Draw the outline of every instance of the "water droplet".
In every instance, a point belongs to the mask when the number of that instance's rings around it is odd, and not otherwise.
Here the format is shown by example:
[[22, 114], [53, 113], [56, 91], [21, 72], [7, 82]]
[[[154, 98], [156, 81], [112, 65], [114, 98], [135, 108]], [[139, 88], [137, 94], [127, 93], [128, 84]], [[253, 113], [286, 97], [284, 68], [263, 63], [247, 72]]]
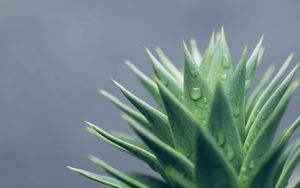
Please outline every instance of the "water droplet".
[[250, 143], [249, 142], [245, 142], [245, 146], [246, 152], [250, 147]]
[[254, 161], [250, 161], [249, 168], [252, 169], [253, 169], [255, 165]]
[[216, 141], [219, 146], [221, 146], [225, 144], [225, 136], [223, 131], [221, 130], [220, 129], [217, 133], [216, 137]]
[[241, 172], [244, 172], [248, 169], [244, 166], [241, 167]]
[[225, 151], [227, 159], [231, 161], [232, 160], [234, 159], [234, 152], [232, 148], [230, 148], [232, 147], [228, 145], [225, 147]]
[[234, 107], [234, 111], [233, 109], [235, 117], [239, 116], [239, 115], [241, 112], [239, 105], [237, 105]]
[[203, 100], [204, 103], [208, 103], [208, 98], [206, 97], [204, 97]]
[[192, 77], [194, 77], [198, 76], [198, 70], [196, 68], [192, 68], [190, 71]]
[[227, 79], [227, 74], [225, 73], [224, 72], [221, 76], [222, 79], [225, 80]]
[[226, 68], [230, 68], [231, 64], [231, 62], [227, 55], [223, 55], [222, 58], [221, 63], [223, 68], [228, 69]]
[[192, 100], [199, 100], [200, 99], [202, 95], [201, 90], [199, 87], [196, 87], [192, 88], [190, 92], [190, 96]]

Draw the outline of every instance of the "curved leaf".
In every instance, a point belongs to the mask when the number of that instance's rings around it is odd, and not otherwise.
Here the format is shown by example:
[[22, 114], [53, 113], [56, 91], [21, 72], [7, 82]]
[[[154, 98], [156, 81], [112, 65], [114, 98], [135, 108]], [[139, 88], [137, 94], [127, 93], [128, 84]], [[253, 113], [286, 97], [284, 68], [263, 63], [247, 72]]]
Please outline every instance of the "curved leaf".
[[175, 171], [177, 171], [185, 177], [192, 179], [193, 177], [194, 164], [183, 155], [171, 147], [166, 144], [147, 132], [138, 124], [132, 119], [129, 116], [125, 115], [123, 117], [135, 131], [154, 153], [164, 169], [169, 168], [176, 167]]
[[165, 182], [155, 177], [144, 174], [134, 173], [130, 173], [129, 176], [139, 181], [144, 183], [146, 185], [151, 188], [169, 188], [170, 186]]
[[147, 76], [141, 71], [133, 64], [129, 61], [125, 61], [125, 62], [133, 72], [136, 76], [138, 79], [148, 91], [152, 96], [159, 106], [163, 109], [163, 104], [160, 96], [159, 93], [158, 89], [154, 81]]
[[[263, 126], [262, 129], [258, 132], [253, 141], [252, 145], [248, 144], [246, 140], [245, 145], [245, 149], [247, 150], [247, 154], [243, 162], [243, 167], [242, 173], [241, 171], [242, 176], [249, 176], [249, 175], [252, 170], [262, 159], [271, 146], [275, 132], [277, 128], [278, 123], [290, 99], [292, 94], [294, 93], [295, 87], [291, 86], [287, 92], [280, 101], [278, 105], [277, 105], [275, 109], [271, 109], [274, 111]], [[294, 130], [295, 126], [293, 124], [293, 128], [288, 130], [284, 135], [278, 145], [285, 145], [282, 143], [285, 143], [287, 139], [288, 140], [291, 135], [291, 131], [289, 130]]]
[[176, 77], [176, 80], [180, 81], [181, 84], [182, 82], [182, 75], [181, 73], [174, 65], [165, 54], [162, 50], [162, 49], [157, 47], [156, 49], [155, 47], [155, 50], [158, 56], [160, 61], [165, 68], [175, 79]]
[[246, 119], [248, 120], [250, 114], [254, 107], [254, 106], [265, 89], [267, 84], [268, 84], [271, 77], [275, 69], [275, 67], [274, 66], [270, 66], [266, 71], [259, 83], [256, 87], [253, 92], [250, 96], [247, 101], [246, 108]]
[[160, 171], [161, 173], [161, 168], [157, 159], [154, 154], [135, 145], [133, 145], [129, 143], [119, 139], [111, 135], [95, 125], [89, 122], [86, 122], [87, 126], [91, 128], [97, 132], [91, 132], [91, 133], [96, 135], [97, 136], [101, 139], [103, 137], [116, 145], [122, 149], [123, 149], [132, 155], [142, 160], [147, 163], [150, 167], [157, 171]]
[[256, 118], [262, 109], [263, 107], [272, 95], [273, 93], [274, 95], [274, 89], [284, 77], [285, 70], [287, 69], [290, 62], [292, 58], [292, 56], [289, 56], [277, 73], [270, 83], [268, 84], [267, 88], [265, 88], [261, 95], [256, 102], [251, 113], [250, 114], [248, 121], [247, 120], [246, 131], [248, 132], [253, 124]]
[[71, 170], [75, 172], [92, 180], [115, 188], [129, 188], [129, 186], [118, 180], [117, 179], [106, 176], [101, 175], [97, 174], [84, 170], [76, 168], [71, 167], [67, 167]]
[[151, 61], [155, 75], [171, 92], [175, 95], [178, 100], [182, 100], [182, 95], [183, 93], [181, 84], [167, 71], [153, 55], [147, 48], [146, 51]]
[[[299, 66], [299, 64], [296, 65], [296, 66], [291, 72], [282, 82], [279, 87], [278, 87], [267, 101], [260, 111], [252, 125], [246, 139], [245, 144], [247, 150], [252, 143], [252, 141], [258, 137], [256, 135], [260, 132], [263, 127], [267, 127], [266, 122], [269, 118], [268, 118], [273, 112], [276, 107], [280, 101], [284, 101], [286, 102], [282, 102], [282, 109], [278, 109], [281, 111], [282, 110], [284, 111], [286, 105], [291, 97], [290, 94], [285, 94], [294, 77], [295, 73]], [[273, 117], [279, 120], [274, 120], [275, 122], [279, 121], [283, 113], [284, 112], [280, 112], [277, 117]], [[272, 127], [274, 127], [274, 131], [276, 130], [275, 126]], [[277, 125], [279, 123], [277, 123], [273, 125]], [[261, 145], [259, 148], [263, 148]], [[293, 94], [292, 90], [290, 93]], [[282, 97], [285, 95], [287, 97]]]
[[[288, 182], [293, 172], [296, 167], [296, 166], [300, 160], [300, 149], [299, 151], [300, 146], [300, 142], [298, 142], [298, 143], [291, 151], [287, 161], [286, 162], [283, 168], [282, 173], [281, 173], [277, 182], [275, 188], [283, 188], [287, 186], [288, 184]], [[300, 118], [298, 118], [298, 124], [300, 124]]]
[[130, 102], [145, 116], [152, 126], [153, 128], [153, 133], [159, 137], [162, 140], [168, 144], [172, 146], [174, 146], [174, 144], [170, 127], [168, 121], [167, 117], [162, 113], [157, 110], [134, 95], [127, 90], [125, 88], [115, 81], [113, 81], [116, 85]]
[[137, 181], [137, 180], [132, 178], [124, 173], [114, 168], [108, 164], [98, 158], [94, 156], [89, 156], [90, 160], [99, 166], [109, 174], [112, 176], [125, 183], [132, 187], [139, 188], [151, 188], [141, 182]]
[[237, 128], [239, 132], [239, 136], [241, 141], [243, 142], [245, 138], [245, 89], [246, 69], [246, 64], [247, 48], [245, 48], [243, 52], [242, 56], [238, 64], [234, 74], [233, 77], [229, 93], [231, 101], [230, 102], [233, 111], [235, 125]]
[[263, 36], [262, 36], [259, 41], [249, 58], [247, 62], [246, 69], [246, 84], [245, 86], [246, 94], [249, 89], [250, 89], [252, 82], [254, 74], [257, 68], [258, 63], [259, 65], [260, 56], [262, 56], [262, 50], [261, 52], [262, 46], [261, 48], [263, 41]]

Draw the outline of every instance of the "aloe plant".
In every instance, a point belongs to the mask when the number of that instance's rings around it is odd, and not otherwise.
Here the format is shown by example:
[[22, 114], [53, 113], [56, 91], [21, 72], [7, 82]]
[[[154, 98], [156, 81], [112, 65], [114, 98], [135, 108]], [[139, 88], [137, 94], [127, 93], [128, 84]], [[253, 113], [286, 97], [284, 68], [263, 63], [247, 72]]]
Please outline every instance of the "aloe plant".
[[[249, 57], [247, 57], [247, 48], [245, 48], [235, 68], [233, 66], [223, 29], [219, 32], [213, 33], [206, 51], [202, 56], [194, 39], [191, 40], [191, 53], [183, 41], [184, 61], [184, 69], [183, 73], [174, 66], [160, 48], [156, 48], [157, 58], [147, 48], [146, 50], [154, 70], [154, 79], [149, 78], [134, 65], [127, 60], [126, 63], [138, 79], [158, 104], [159, 109], [155, 108], [136, 96], [119, 83], [113, 80], [116, 86], [133, 105], [136, 109], [132, 108], [104, 90], [100, 90], [101, 94], [108, 98], [111, 102], [124, 112], [122, 116], [138, 136], [115, 132], [111, 134], [91, 123], [86, 121], [86, 128], [89, 132], [111, 145], [143, 161], [162, 176], [159, 178], [141, 173], [125, 173], [113, 167], [96, 157], [91, 155], [90, 159], [110, 176], [101, 175], [73, 167], [68, 168], [92, 180], [114, 187], [121, 188], [133, 187], [140, 188], [152, 187], [157, 188], [173, 187], [226, 188], [281, 188], [286, 187], [293, 171], [300, 158], [300, 139], [293, 142], [288, 142], [300, 123], [300, 116], [277, 138], [274, 137], [281, 118], [300, 81], [294, 79], [299, 63], [287, 75], [286, 73], [293, 55], [288, 57], [278, 71], [274, 74], [274, 66], [270, 67], [257, 85], [250, 94], [253, 78], [264, 52], [262, 37]], [[294, 187], [299, 187], [299, 181]]]

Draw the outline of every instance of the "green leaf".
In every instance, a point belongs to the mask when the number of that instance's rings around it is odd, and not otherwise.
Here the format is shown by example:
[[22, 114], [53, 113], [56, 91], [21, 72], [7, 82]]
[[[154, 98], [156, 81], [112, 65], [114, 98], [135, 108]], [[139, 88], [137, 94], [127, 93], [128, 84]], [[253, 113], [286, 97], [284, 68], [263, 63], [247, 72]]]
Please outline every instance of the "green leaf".
[[184, 95], [185, 103], [186, 105], [193, 114], [196, 117], [201, 120], [202, 124], [205, 125], [208, 117], [209, 109], [208, 111], [209, 103], [207, 102], [211, 101], [211, 92], [206, 82], [203, 78], [197, 64], [194, 61], [184, 42], [183, 43], [185, 64], [184, 71]]
[[[249, 146], [248, 142], [246, 140], [245, 145], [247, 152], [247, 154], [243, 162], [241, 174], [245, 177], [248, 177], [252, 170], [252, 169], [256, 167], [256, 165], [260, 163], [262, 159], [266, 155], [266, 151], [268, 151], [271, 146], [272, 142], [279, 120], [281, 117], [286, 107], [289, 100], [290, 100], [291, 96], [295, 89], [296, 88], [292, 85], [287, 92], [280, 101], [276, 108], [272, 109], [273, 112], [268, 119], [261, 129], [257, 134], [254, 139], [252, 145]], [[293, 128], [288, 130], [281, 139], [277, 143], [275, 148], [279, 147], [283, 147], [291, 135], [291, 130], [295, 129], [294, 125]]]
[[114, 177], [127, 184], [132, 187], [139, 188], [149, 188], [149, 187], [141, 182], [138, 181], [134, 179], [122, 172], [114, 168], [98, 158], [94, 156], [89, 156], [90, 160], [99, 166], [109, 174]]
[[176, 150], [180, 152], [185, 156], [193, 161], [194, 159], [195, 151], [193, 147], [193, 143], [195, 138], [194, 136], [195, 132], [195, 127], [199, 125], [198, 121], [192, 116], [188, 110], [168, 91], [166, 87], [158, 81], [158, 86], [163, 100], [168, 117], [173, 135], [175, 147]]
[[246, 125], [246, 131], [248, 132], [253, 124], [258, 114], [259, 114], [263, 107], [269, 99], [274, 92], [274, 90], [275, 88], [284, 77], [285, 70], [287, 69], [290, 62], [292, 58], [292, 56], [289, 56], [282, 66], [278, 72], [267, 87], [264, 90], [261, 95], [256, 102], [250, 115]]
[[263, 36], [262, 36], [259, 41], [249, 58], [247, 62], [246, 69], [246, 83], [245, 87], [246, 93], [247, 93], [251, 86], [253, 79], [254, 74], [256, 70], [260, 60], [263, 52], [261, 51], [262, 47], [263, 40]]
[[234, 116], [235, 124], [235, 125], [238, 129], [239, 133], [239, 136], [242, 142], [244, 141], [245, 137], [245, 84], [246, 64], [247, 48], [245, 48], [243, 52], [243, 54], [238, 64], [234, 74], [233, 77], [230, 89], [230, 94], [231, 100], [230, 104], [231, 104]]
[[230, 54], [226, 40], [223, 27], [222, 27], [220, 35], [220, 39], [218, 40], [214, 51], [214, 55], [211, 61], [211, 63], [207, 77], [207, 80], [211, 89], [213, 91], [217, 81], [217, 77], [221, 77], [223, 80], [224, 86], [226, 86], [230, 84], [232, 78], [233, 72], [232, 66], [232, 62]]
[[[276, 169], [280, 166], [280, 162], [282, 157], [282, 153], [284, 148], [283, 144], [282, 146], [275, 147], [273, 150], [269, 151], [262, 161], [260, 161], [258, 165], [253, 169], [253, 171], [250, 176], [249, 187], [252, 188], [262, 187], [267, 188], [273, 188], [274, 186], [274, 178], [276, 175]], [[247, 180], [247, 176], [244, 175], [246, 174], [242, 174], [242, 180]]]
[[[292, 98], [288, 95], [285, 95], [288, 97], [283, 97], [286, 92], [292, 81], [296, 71], [299, 66], [299, 64], [296, 65], [296, 66], [291, 72], [282, 82], [279, 87], [278, 87], [267, 101], [258, 114], [250, 129], [246, 139], [245, 144], [246, 148], [253, 143], [254, 139], [258, 139], [257, 134], [259, 134], [260, 130], [264, 130], [263, 128], [268, 126], [269, 125], [265, 123], [269, 118], [269, 117], [274, 111], [274, 110], [280, 101], [283, 101], [281, 107], [277, 110], [279, 111], [284, 110], [287, 102], [290, 101], [287, 99]], [[273, 121], [277, 122], [282, 115], [283, 111], [278, 114], [279, 116], [272, 117], [274, 116], [270, 117], [276, 119]], [[271, 126], [275, 128], [273, 129], [272, 127], [272, 131], [276, 129], [275, 126]], [[259, 146], [260, 149], [263, 146]]]
[[153, 133], [156, 135], [163, 141], [171, 146], [174, 146], [174, 144], [170, 127], [168, 121], [167, 117], [162, 113], [160, 112], [131, 93], [118, 83], [115, 81], [113, 81], [116, 85], [130, 102], [145, 116], [152, 126], [153, 128]]
[[194, 60], [197, 64], [198, 65], [200, 65], [202, 60], [202, 56], [198, 47], [197, 44], [196, 40], [193, 38], [191, 38], [190, 41], [191, 49], [191, 53]]
[[125, 62], [134, 73], [138, 79], [148, 91], [152, 96], [159, 106], [163, 109], [163, 104], [160, 96], [159, 93], [158, 89], [154, 81], [147, 76], [134, 65], [129, 61], [125, 61]]
[[167, 168], [166, 171], [166, 173], [172, 180], [173, 181], [171, 185], [172, 187], [181, 188], [196, 188], [196, 185], [188, 179], [187, 179], [184, 177], [173, 168]]
[[151, 188], [169, 188], [170, 186], [165, 182], [155, 177], [144, 174], [136, 173], [130, 173], [129, 176], [139, 181], [144, 183], [146, 185]]
[[150, 125], [146, 118], [140, 113], [134, 110], [109, 93], [103, 90], [99, 90], [100, 93], [107, 98], [116, 106], [131, 117], [148, 129], [148, 130], [153, 131], [153, 129], [152, 125]]
[[240, 167], [243, 155], [242, 145], [238, 127], [236, 124], [232, 115], [232, 111], [229, 105], [229, 100], [226, 96], [223, 90], [220, 82], [218, 82], [215, 89], [214, 93], [214, 97], [212, 103], [210, 115], [208, 122], [208, 128], [215, 139], [217, 144], [218, 144], [220, 149], [224, 151], [225, 157], [226, 155], [228, 162], [229, 160], [237, 171], [238, 171]]
[[198, 127], [196, 131], [197, 136], [196, 137], [196, 168], [195, 166], [196, 174], [195, 179], [197, 186], [202, 188], [221, 187], [235, 188], [239, 187], [239, 183], [235, 169], [231, 165], [226, 157], [211, 135], [206, 129], [202, 127]]
[[150, 167], [157, 171], [161, 172], [161, 168], [159, 163], [155, 155], [148, 151], [143, 149], [143, 148], [137, 146], [129, 143], [117, 138], [106, 132], [100, 128], [93, 124], [89, 122], [85, 122], [87, 125], [89, 127], [95, 131], [96, 132], [90, 132], [95, 135], [101, 139], [105, 138], [104, 140], [106, 139], [114, 144], [121, 149], [123, 149], [129, 153], [130, 154], [142, 160], [147, 163]]
[[269, 81], [275, 69], [275, 67], [274, 66], [270, 66], [266, 71], [261, 80], [258, 84], [249, 98], [248, 98], [246, 106], [246, 119], [248, 120], [249, 117], [252, 110], [253, 110], [254, 106], [257, 102], [259, 98], [262, 94], [266, 88], [266, 85], [271, 81]]
[[165, 54], [162, 50], [162, 49], [157, 47], [156, 49], [155, 47], [155, 50], [158, 56], [160, 61], [167, 71], [177, 80], [181, 83], [182, 83], [182, 75], [181, 73], [174, 65]]
[[155, 154], [157, 158], [160, 162], [162, 166], [163, 169], [172, 168], [172, 167], [176, 167], [175, 171], [177, 171], [185, 177], [192, 179], [193, 177], [194, 164], [183, 155], [168, 145], [158, 139], [154, 136], [145, 131], [145, 129], [144, 129], [131, 118], [129, 116], [125, 115], [123, 117], [135, 131], [148, 146]]
[[129, 188], [129, 186], [118, 180], [117, 179], [106, 176], [101, 175], [97, 174], [84, 170], [76, 168], [71, 167], [67, 167], [71, 170], [75, 172], [92, 180], [115, 188]]
[[114, 131], [112, 131], [111, 134], [115, 137], [126, 142], [139, 147], [145, 150], [150, 152], [151, 151], [140, 139], [135, 136], [120, 132]]
[[146, 51], [151, 61], [155, 75], [171, 92], [175, 95], [178, 100], [182, 100], [183, 91], [182, 88], [182, 84], [171, 75], [160, 63], [152, 54], [147, 48]]
[[[288, 159], [285, 164], [277, 182], [275, 188], [283, 188], [287, 186], [288, 184], [288, 182], [293, 172], [296, 167], [296, 166], [300, 160], [300, 149], [299, 151], [300, 146], [300, 142], [298, 142], [298, 144], [294, 146], [289, 155]], [[300, 123], [300, 116], [298, 119], [298, 122], [296, 121], [298, 125], [296, 126], [298, 127]], [[296, 125], [295, 123], [294, 125]]]
[[211, 36], [209, 44], [203, 56], [202, 61], [200, 65], [200, 70], [203, 75], [204, 79], [205, 77], [206, 79], [209, 72], [211, 66], [211, 62], [213, 58], [214, 54], [215, 44], [215, 32], [213, 31]]

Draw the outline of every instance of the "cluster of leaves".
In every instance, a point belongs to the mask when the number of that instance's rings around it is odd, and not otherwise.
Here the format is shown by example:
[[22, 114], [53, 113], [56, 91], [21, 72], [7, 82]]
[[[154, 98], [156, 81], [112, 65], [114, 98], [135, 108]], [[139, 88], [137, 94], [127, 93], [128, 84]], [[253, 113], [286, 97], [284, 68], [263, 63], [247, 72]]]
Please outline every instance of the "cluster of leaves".
[[[156, 109], [133, 94], [115, 81], [114, 83], [138, 111], [132, 108], [104, 90], [99, 91], [125, 113], [123, 117], [139, 137], [115, 132], [111, 134], [91, 123], [86, 122], [88, 131], [113, 146], [145, 162], [155, 171], [161, 175], [160, 179], [145, 174], [133, 173], [124, 173], [93, 156], [89, 158], [108, 173], [111, 177], [101, 175], [75, 168], [69, 167], [74, 171], [91, 179], [113, 187], [124, 188], [130, 187], [143, 188], [149, 187], [162, 188], [167, 187], [236, 188], [258, 188], [281, 188], [285, 187], [300, 157], [300, 140], [287, 144], [295, 130], [300, 124], [300, 117], [289, 126], [277, 140], [274, 137], [281, 118], [300, 81], [294, 79], [298, 64], [287, 74], [285, 74], [293, 56], [289, 56], [277, 72], [273, 74], [274, 66], [269, 67], [260, 81], [251, 94], [248, 94], [253, 81], [253, 77], [263, 55], [262, 38], [258, 43], [248, 59], [246, 47], [236, 67], [234, 70], [223, 29], [218, 34], [213, 33], [207, 49], [202, 57], [194, 40], [191, 40], [191, 53], [183, 42], [184, 56], [184, 72], [182, 73], [177, 69], [159, 48], [156, 49], [158, 59], [147, 49], [148, 54], [152, 63], [155, 76], [154, 80], [150, 79], [135, 66], [127, 60], [127, 64], [156, 101], [161, 109]], [[294, 186], [299, 187], [300, 183]]]

